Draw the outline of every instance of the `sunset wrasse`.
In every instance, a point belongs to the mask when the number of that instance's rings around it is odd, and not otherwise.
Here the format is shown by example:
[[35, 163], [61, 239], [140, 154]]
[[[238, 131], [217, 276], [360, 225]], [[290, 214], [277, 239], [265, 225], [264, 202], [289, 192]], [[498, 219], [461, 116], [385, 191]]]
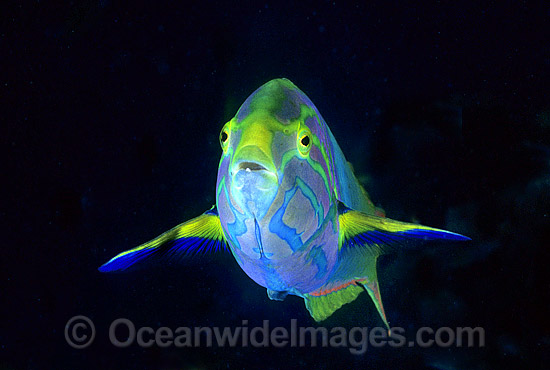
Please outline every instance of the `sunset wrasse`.
[[239, 265], [250, 278], [267, 289], [268, 297], [274, 300], [282, 300], [289, 294], [302, 297], [312, 317], [317, 321], [326, 319], [341, 306], [354, 300], [363, 290], [368, 292], [386, 326], [387, 322], [380, 294], [376, 270], [376, 260], [389, 246], [401, 244], [409, 239], [426, 240], [442, 239], [453, 240], [469, 240], [460, 234], [414, 224], [399, 222], [383, 217], [383, 213], [375, 207], [358, 181], [326, 123], [310, 99], [289, 80], [275, 79], [263, 85], [247, 98], [233, 119], [226, 123], [220, 134], [220, 143], [223, 151], [219, 165], [216, 189], [216, 205], [201, 215], [177, 226], [149, 242], [119, 254], [98, 269], [103, 272], [122, 270], [143, 260], [153, 257], [161, 261], [201, 252], [229, 249]]

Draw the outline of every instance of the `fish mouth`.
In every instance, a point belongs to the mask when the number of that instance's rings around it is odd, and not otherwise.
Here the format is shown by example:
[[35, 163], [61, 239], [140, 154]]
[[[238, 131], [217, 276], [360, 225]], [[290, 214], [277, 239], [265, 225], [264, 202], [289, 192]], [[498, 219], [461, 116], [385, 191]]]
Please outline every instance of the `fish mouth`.
[[251, 194], [254, 190], [264, 191], [272, 189], [278, 185], [278, 177], [276, 173], [260, 163], [251, 161], [242, 161], [235, 164], [230, 174], [233, 179], [233, 185], [235, 189], [240, 190], [248, 189], [245, 191]]
[[255, 162], [244, 161], [239, 163], [236, 167], [235, 172], [242, 170], [249, 171], [269, 171], [267, 168], [260, 164]]
[[239, 207], [258, 219], [262, 219], [270, 207], [278, 191], [278, 178], [276, 170], [270, 170], [271, 163], [265, 162], [265, 165], [248, 159], [235, 162], [230, 172], [231, 180], [230, 190], [231, 196]]

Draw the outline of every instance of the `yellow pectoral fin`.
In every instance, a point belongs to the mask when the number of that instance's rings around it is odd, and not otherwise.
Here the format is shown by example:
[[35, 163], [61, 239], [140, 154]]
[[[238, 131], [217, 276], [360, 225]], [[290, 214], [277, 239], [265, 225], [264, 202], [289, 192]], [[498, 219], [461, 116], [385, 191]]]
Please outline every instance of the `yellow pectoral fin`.
[[318, 290], [305, 295], [306, 306], [314, 319], [318, 321], [326, 319], [341, 306], [354, 300], [363, 290], [368, 292], [385, 325], [389, 328], [381, 298], [376, 269], [377, 258], [382, 254], [387, 247], [402, 244], [409, 239], [424, 240], [444, 239], [449, 240], [470, 240], [467, 237], [447, 231], [414, 224], [401, 222], [382, 217], [374, 216], [350, 209], [340, 203], [338, 208], [339, 214], [339, 249], [337, 262], [326, 284]]
[[455, 233], [439, 229], [428, 227], [421, 225], [396, 221], [388, 218], [368, 215], [361, 212], [352, 210], [341, 204], [339, 208], [339, 222], [340, 226], [339, 243], [339, 250], [346, 246], [356, 245], [371, 246], [376, 246], [375, 249], [380, 249], [385, 245], [399, 244], [410, 239], [423, 240], [445, 240], [460, 241], [471, 240], [468, 237]]
[[160, 257], [170, 259], [179, 258], [198, 253], [226, 249], [226, 245], [220, 221], [215, 206], [212, 209], [197, 217], [183, 223], [175, 227], [152, 240], [137, 247], [121, 253], [114, 257], [99, 268], [100, 272], [111, 272], [124, 270], [137, 263], [146, 259]]

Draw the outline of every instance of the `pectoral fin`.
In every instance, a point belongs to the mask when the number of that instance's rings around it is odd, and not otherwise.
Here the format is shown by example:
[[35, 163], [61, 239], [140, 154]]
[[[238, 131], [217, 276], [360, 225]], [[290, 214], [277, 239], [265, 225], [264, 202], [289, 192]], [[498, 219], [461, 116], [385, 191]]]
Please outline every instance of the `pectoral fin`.
[[100, 267], [98, 271], [105, 272], [110, 272], [124, 270], [137, 263], [152, 258], [160, 258], [168, 260], [176, 259], [203, 252], [215, 251], [227, 248], [217, 211], [215, 207], [199, 216], [183, 223], [166, 232], [154, 239], [142, 245], [119, 254]]
[[402, 222], [383, 217], [372, 216], [358, 211], [352, 210], [340, 203], [339, 208], [339, 222], [340, 226], [339, 243], [339, 249], [346, 248], [352, 248], [356, 246], [361, 246], [376, 250], [380, 253], [384, 246], [388, 246], [401, 243], [411, 239], [422, 240], [446, 240], [463, 241], [471, 239], [459, 234], [439, 229], [424, 226], [416, 224]]
[[447, 231], [414, 224], [401, 222], [382, 217], [373, 216], [352, 210], [340, 203], [339, 208], [339, 251], [337, 263], [326, 284], [317, 290], [304, 295], [306, 306], [316, 321], [321, 321], [327, 318], [344, 304], [351, 302], [363, 291], [367, 291], [385, 325], [389, 328], [381, 298], [376, 269], [376, 262], [378, 257], [391, 246], [399, 245], [410, 239], [421, 240], [433, 240], [437, 239], [452, 240], [471, 240], [465, 236]]

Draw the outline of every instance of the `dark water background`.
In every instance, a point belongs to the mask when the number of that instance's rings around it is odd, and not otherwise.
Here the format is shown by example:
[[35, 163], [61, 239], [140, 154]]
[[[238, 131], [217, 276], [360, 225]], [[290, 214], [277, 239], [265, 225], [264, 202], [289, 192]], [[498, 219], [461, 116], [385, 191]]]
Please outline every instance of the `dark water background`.
[[[0, 84], [3, 191], [0, 219], [2, 230], [0, 277], [0, 369], [54, 369], [361, 368], [491, 369], [496, 368], [545, 368], [550, 358], [549, 279], [550, 203], [550, 95], [549, 6], [526, 2], [441, 2], [427, 6], [386, 1], [349, 4], [338, 1], [301, 2], [297, 5], [270, 2], [254, 3], [117, 2], [97, 1], [13, 3], [1, 12], [1, 77]], [[200, 214], [214, 203], [214, 188], [219, 155], [218, 131], [254, 89], [275, 77], [288, 77], [309, 96], [319, 109], [377, 205], [384, 207], [389, 217], [459, 231], [474, 239], [468, 244], [434, 244], [412, 251], [383, 257], [378, 264], [382, 294], [390, 323], [413, 332], [423, 326], [482, 326], [486, 332], [485, 348], [371, 348], [362, 356], [351, 355], [347, 348], [138, 348], [115, 349], [108, 339], [108, 327], [115, 318], [126, 317], [139, 326], [237, 326], [246, 318], [251, 328], [270, 318], [270, 326], [315, 325], [298, 297], [275, 303], [241, 271], [230, 255], [215, 255], [193, 260], [178, 267], [161, 267], [118, 275], [100, 275], [97, 267], [118, 252], [140, 244], [184, 220]], [[328, 327], [382, 326], [366, 294], [322, 323]], [[98, 330], [95, 342], [85, 350], [71, 349], [64, 340], [64, 323], [78, 313], [92, 318]]]

